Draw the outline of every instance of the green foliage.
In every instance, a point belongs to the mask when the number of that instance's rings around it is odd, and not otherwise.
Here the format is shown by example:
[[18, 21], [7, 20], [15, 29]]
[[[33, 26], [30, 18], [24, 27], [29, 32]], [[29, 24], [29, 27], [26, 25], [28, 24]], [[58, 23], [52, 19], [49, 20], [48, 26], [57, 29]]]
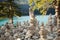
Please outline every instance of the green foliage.
[[12, 1], [14, 0], [9, 0], [6, 2], [0, 2], [0, 15], [2, 15], [2, 18], [4, 14], [6, 16], [4, 17], [13, 18], [13, 16], [21, 16], [21, 12], [18, 12], [17, 9], [18, 6], [15, 4], [15, 6], [13, 2]]
[[32, 6], [34, 3], [33, 10], [37, 9], [41, 11], [40, 12], [43, 14], [46, 14], [46, 10], [47, 11], [49, 7], [51, 7], [53, 0], [29, 0], [29, 6]]

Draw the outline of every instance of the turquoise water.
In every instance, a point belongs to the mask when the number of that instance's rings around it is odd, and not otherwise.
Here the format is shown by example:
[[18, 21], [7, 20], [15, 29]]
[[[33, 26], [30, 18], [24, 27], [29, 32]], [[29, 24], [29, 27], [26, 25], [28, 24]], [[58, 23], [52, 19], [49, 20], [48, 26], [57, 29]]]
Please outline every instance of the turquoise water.
[[[22, 22], [23, 24], [23, 21], [27, 21], [28, 20], [29, 22], [30, 18], [29, 16], [22, 16], [20, 17], [14, 17], [13, 20], [14, 24], [16, 24], [16, 22]], [[43, 21], [45, 25], [46, 24], [48, 20], [48, 16], [49, 18], [48, 14], [47, 16], [38, 15], [37, 17], [36, 15], [36, 19], [39, 21], [40, 25]], [[9, 19], [7, 18], [0, 20], [0, 26], [4, 25], [7, 21], [8, 22]]]

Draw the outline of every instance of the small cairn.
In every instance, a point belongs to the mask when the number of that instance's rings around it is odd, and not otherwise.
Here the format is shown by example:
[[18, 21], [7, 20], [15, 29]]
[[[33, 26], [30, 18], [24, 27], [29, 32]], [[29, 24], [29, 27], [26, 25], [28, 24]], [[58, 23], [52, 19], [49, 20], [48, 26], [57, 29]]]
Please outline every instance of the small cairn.
[[48, 31], [44, 28], [44, 24], [43, 22], [40, 28], [39, 35], [40, 33], [40, 39], [38, 40], [49, 40], [47, 39], [47, 35]]
[[57, 35], [55, 39], [53, 40], [60, 40], [60, 29], [57, 30]]
[[52, 14], [50, 14], [48, 20], [48, 26], [50, 30], [49, 29], [50, 33], [53, 33], [53, 30], [54, 26], [53, 25]]

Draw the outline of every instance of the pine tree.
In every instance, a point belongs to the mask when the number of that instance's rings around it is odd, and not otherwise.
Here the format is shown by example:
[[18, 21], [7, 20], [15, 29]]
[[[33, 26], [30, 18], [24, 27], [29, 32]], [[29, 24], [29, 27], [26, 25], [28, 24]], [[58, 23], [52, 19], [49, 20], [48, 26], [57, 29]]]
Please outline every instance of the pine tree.
[[14, 0], [9, 0], [1, 2], [0, 3], [0, 14], [6, 15], [3, 17], [8, 17], [9, 19], [9, 23], [13, 23], [13, 16], [21, 16], [21, 12], [17, 11], [18, 10], [17, 7], [18, 7], [14, 2]]

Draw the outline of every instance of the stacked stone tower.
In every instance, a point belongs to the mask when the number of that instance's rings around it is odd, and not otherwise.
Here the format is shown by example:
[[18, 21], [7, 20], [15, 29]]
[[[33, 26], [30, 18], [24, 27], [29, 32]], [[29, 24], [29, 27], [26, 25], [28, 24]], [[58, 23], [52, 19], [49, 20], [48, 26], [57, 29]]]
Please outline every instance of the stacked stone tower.
[[55, 39], [53, 40], [60, 40], [60, 0], [54, 0], [56, 1], [55, 8], [55, 13], [57, 17], [57, 35]]
[[55, 13], [57, 17], [57, 27], [60, 28], [59, 25], [60, 27], [60, 0], [55, 0], [56, 4], [55, 5]]
[[30, 19], [30, 26], [26, 34], [26, 35], [25, 39], [26, 38], [33, 36], [34, 32], [35, 34], [36, 24], [36, 19], [34, 13], [35, 12], [31, 9], [33, 9], [32, 5], [29, 9], [29, 13]]
[[40, 39], [38, 40], [48, 40], [47, 37], [48, 31], [45, 29], [44, 24], [45, 23], [42, 23], [40, 29], [39, 33], [40, 35]]
[[35, 28], [36, 24], [36, 19], [34, 13], [32, 5], [29, 9], [29, 13], [30, 19], [30, 26], [32, 26], [32, 24]]
[[49, 30], [52, 34], [53, 32], [53, 25], [52, 14], [50, 14], [48, 20], [48, 25], [50, 30]]

